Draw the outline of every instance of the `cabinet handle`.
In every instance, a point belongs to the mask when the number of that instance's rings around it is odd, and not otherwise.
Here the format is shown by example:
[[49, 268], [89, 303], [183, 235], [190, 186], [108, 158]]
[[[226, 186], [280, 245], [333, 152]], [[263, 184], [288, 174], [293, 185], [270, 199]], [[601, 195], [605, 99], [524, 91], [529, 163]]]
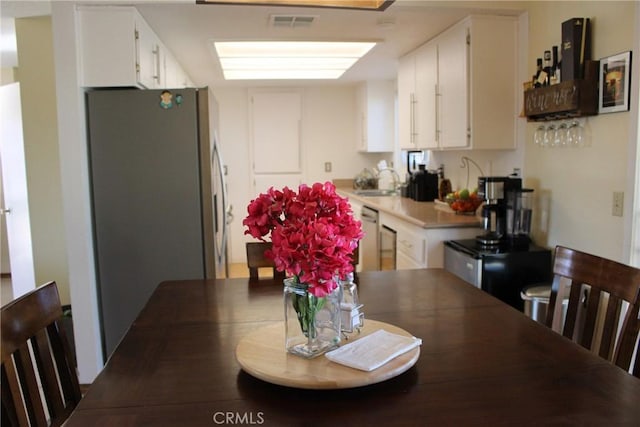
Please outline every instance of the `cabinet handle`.
[[413, 248], [413, 244], [408, 241], [403, 239], [404, 240], [401, 240], [402, 245], [409, 249]]
[[415, 104], [417, 103], [415, 95], [415, 93], [411, 93], [410, 98], [410, 116], [411, 120], [410, 125], [411, 138], [410, 139], [412, 144], [416, 144], [416, 138], [417, 134], [416, 129], [415, 108]]
[[152, 52], [155, 56], [155, 60], [156, 70], [155, 74], [153, 77], [159, 84], [160, 82], [160, 49], [158, 45], [157, 44], [155, 48]]
[[440, 116], [439, 112], [440, 108], [440, 102], [439, 102], [441, 95], [439, 91], [439, 86], [437, 83], [435, 86], [435, 139], [436, 143], [439, 143], [439, 138], [440, 130], [439, 128]]

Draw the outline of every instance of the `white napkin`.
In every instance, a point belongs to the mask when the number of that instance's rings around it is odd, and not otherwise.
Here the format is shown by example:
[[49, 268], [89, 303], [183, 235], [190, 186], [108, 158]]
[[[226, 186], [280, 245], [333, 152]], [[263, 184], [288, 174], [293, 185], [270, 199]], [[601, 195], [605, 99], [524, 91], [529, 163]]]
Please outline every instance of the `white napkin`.
[[421, 345], [422, 340], [418, 338], [399, 335], [381, 329], [373, 333], [325, 354], [328, 359], [334, 362], [367, 372], [374, 370], [390, 361], [396, 357], [407, 352], [412, 349]]

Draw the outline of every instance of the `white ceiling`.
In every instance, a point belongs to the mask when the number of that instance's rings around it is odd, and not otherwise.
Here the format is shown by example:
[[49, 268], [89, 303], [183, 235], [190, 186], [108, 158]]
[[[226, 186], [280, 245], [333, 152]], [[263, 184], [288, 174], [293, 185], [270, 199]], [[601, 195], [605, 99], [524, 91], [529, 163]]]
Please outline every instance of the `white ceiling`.
[[[337, 83], [346, 83], [368, 79], [395, 78], [397, 70], [397, 59], [467, 15], [473, 13], [492, 13], [517, 15], [523, 11], [523, 2], [497, 1], [493, 2], [398, 0], [384, 12], [311, 8], [268, 6], [199, 5], [194, 0], [134, 1], [102, 2], [94, 0], [86, 3], [96, 4], [103, 3], [134, 4], [198, 86], [247, 85], [247, 82], [225, 82], [211, 42], [215, 40], [297, 40], [348, 40], [353, 41], [376, 40], [379, 44], [339, 79]], [[318, 19], [308, 28], [274, 28], [269, 25], [271, 14], [315, 15]], [[13, 13], [19, 15], [21, 4], [48, 3], [27, 1], [13, 2], [2, 0], [0, 4], [0, 12], [4, 16]], [[270, 82], [251, 82], [252, 86]], [[273, 84], [293, 84], [289, 81]]]

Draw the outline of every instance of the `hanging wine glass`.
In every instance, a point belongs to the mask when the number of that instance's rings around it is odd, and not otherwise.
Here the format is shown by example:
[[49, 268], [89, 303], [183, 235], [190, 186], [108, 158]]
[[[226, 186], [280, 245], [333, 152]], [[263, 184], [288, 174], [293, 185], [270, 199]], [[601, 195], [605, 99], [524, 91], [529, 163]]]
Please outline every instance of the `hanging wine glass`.
[[573, 119], [568, 130], [568, 139], [571, 146], [576, 147], [582, 147], [584, 144], [584, 133], [582, 127], [577, 119]]
[[567, 147], [567, 122], [560, 122], [556, 128], [554, 134], [554, 146], [559, 147], [563, 147], [561, 148]]
[[543, 146], [544, 137], [546, 129], [544, 125], [545, 124], [539, 124], [534, 133], [534, 144], [538, 146]]
[[555, 147], [555, 135], [556, 125], [552, 123], [547, 126], [545, 133], [543, 145], [546, 147], [550, 147], [551, 148]]
[[560, 123], [556, 132], [560, 133], [559, 137], [560, 141], [560, 147], [567, 148], [569, 145], [567, 141], [567, 134], [569, 130], [569, 122], [564, 122]]

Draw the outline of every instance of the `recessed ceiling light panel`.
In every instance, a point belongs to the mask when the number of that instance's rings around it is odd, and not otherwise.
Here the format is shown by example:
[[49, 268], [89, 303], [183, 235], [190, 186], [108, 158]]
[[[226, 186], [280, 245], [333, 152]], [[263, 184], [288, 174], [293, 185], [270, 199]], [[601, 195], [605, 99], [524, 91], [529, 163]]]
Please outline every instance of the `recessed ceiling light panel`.
[[359, 9], [383, 11], [389, 7], [395, 0], [196, 0], [196, 4], [208, 4], [212, 5], [219, 4], [227, 4], [253, 6], [296, 6], [330, 8], [336, 8]]
[[337, 79], [360, 58], [376, 45], [372, 42], [300, 42], [267, 41], [251, 42], [215, 42], [214, 45], [222, 67], [225, 79]]

